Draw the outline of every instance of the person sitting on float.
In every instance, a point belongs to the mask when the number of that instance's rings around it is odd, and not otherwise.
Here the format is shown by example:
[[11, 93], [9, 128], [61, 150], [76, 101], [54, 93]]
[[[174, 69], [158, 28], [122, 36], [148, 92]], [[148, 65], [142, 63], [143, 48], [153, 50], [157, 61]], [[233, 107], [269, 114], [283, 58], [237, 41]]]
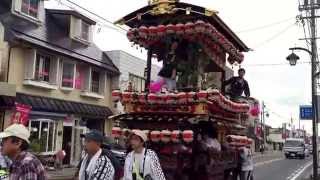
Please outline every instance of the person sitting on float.
[[163, 66], [158, 75], [159, 76], [163, 79], [164, 83], [169, 91], [174, 91], [176, 88], [176, 83], [177, 67], [177, 63], [176, 56], [178, 45], [179, 45], [177, 40], [174, 40], [172, 44], [171, 45], [170, 49], [163, 61], [164, 61]]
[[238, 76], [234, 77], [233, 77], [223, 82], [223, 85], [226, 86], [230, 85], [230, 87], [227, 93], [229, 96], [230, 94], [230, 98], [235, 101], [238, 101], [239, 99], [243, 94], [244, 93], [246, 97], [250, 97], [250, 89], [248, 83], [244, 78], [246, 70], [242, 68], [241, 67], [238, 71]]

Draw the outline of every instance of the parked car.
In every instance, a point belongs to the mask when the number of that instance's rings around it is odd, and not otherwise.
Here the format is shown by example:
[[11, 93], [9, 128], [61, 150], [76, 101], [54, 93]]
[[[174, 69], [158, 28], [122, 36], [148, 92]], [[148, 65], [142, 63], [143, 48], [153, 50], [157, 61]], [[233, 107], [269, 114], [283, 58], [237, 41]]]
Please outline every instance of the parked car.
[[285, 142], [284, 147], [284, 151], [286, 159], [287, 158], [295, 158], [297, 157], [303, 159], [308, 156], [309, 152], [305, 144], [304, 139], [296, 138], [288, 138]]

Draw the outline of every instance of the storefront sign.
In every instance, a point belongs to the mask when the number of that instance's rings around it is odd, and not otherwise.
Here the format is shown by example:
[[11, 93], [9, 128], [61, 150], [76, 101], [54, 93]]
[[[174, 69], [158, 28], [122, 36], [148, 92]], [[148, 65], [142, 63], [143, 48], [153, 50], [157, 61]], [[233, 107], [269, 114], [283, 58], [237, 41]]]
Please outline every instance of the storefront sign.
[[32, 107], [30, 106], [18, 103], [15, 103], [15, 112], [12, 114], [11, 121], [12, 124], [15, 123], [21, 124], [28, 125], [29, 118], [29, 114], [31, 110]]

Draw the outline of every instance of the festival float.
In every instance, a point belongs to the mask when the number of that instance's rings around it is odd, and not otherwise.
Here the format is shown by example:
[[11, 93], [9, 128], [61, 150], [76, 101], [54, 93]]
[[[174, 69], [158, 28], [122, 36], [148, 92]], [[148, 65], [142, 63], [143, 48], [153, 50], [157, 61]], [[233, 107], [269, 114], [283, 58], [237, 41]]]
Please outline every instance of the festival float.
[[[148, 147], [156, 151], [167, 179], [209, 179], [220, 180], [224, 179], [227, 173], [234, 170], [238, 163], [237, 151], [240, 147], [252, 145], [253, 140], [247, 137], [247, 127], [251, 120], [251, 116], [259, 116], [257, 101], [252, 98], [234, 102], [224, 95], [223, 82], [226, 78], [226, 66], [238, 66], [244, 61], [243, 53], [250, 50], [220, 18], [217, 12], [198, 6], [173, 0], [153, 0], [146, 6], [125, 16], [115, 23], [129, 27], [127, 34], [128, 39], [133, 46], [147, 50], [146, 85], [146, 92], [138, 92], [114, 90], [111, 97], [115, 103], [119, 102], [123, 105], [125, 113], [110, 117], [114, 125], [112, 132], [113, 138], [128, 138], [130, 132], [138, 129], [144, 131], [148, 137]], [[160, 81], [151, 82], [150, 78], [152, 61], [163, 61], [173, 40], [179, 43], [176, 51], [177, 75], [177, 91], [167, 91], [162, 87], [164, 82]], [[213, 149], [199, 150], [202, 129], [211, 126], [217, 133], [217, 137], [223, 148], [222, 152]], [[204, 156], [206, 165], [201, 168], [197, 164], [198, 158]]]

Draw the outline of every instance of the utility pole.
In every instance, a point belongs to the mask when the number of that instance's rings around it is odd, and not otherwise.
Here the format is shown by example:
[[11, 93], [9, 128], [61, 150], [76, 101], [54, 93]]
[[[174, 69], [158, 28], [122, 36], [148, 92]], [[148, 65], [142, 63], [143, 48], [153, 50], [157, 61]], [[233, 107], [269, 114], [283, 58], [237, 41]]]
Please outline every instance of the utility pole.
[[315, 6], [315, 0], [311, 0], [311, 50], [312, 54], [311, 61], [312, 68], [311, 72], [312, 86], [312, 103], [313, 115], [312, 124], [313, 134], [312, 138], [313, 140], [313, 168], [314, 180], [318, 180], [318, 156], [317, 139], [318, 133], [317, 134], [318, 125], [317, 127], [318, 121], [317, 123], [318, 113], [317, 97], [316, 95], [317, 91], [316, 78], [315, 76], [317, 71], [317, 52], [316, 31], [316, 27]]
[[317, 64], [317, 52], [316, 31], [316, 18], [320, 17], [316, 15], [316, 9], [320, 9], [320, 2], [315, 0], [310, 0], [310, 4], [309, 5], [309, 0], [305, 0], [303, 5], [299, 6], [299, 10], [302, 11], [307, 11], [307, 12], [311, 11], [311, 16], [305, 17], [301, 17], [304, 19], [310, 19], [310, 23], [311, 35], [310, 39], [311, 41], [311, 50], [304, 48], [297, 47], [293, 48], [289, 48], [292, 50], [303, 50], [309, 53], [311, 57], [311, 66], [312, 96], [312, 110], [313, 114], [312, 119], [312, 129], [313, 133], [312, 137], [313, 151], [313, 180], [318, 180], [318, 152], [317, 148], [318, 124], [318, 113], [317, 92], [317, 85], [316, 78], [320, 74], [316, 72], [318, 71]]

